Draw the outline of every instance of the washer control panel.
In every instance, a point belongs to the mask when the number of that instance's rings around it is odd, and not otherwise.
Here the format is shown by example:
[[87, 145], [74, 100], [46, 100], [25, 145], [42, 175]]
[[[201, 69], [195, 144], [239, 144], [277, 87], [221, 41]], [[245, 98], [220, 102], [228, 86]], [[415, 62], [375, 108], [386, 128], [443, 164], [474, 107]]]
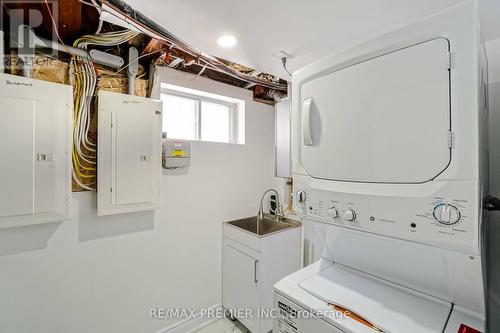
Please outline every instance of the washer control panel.
[[388, 195], [385, 188], [383, 193], [373, 193], [367, 194], [342, 191], [329, 191], [312, 188], [301, 178], [294, 179], [294, 209], [299, 216], [313, 220], [367, 231], [389, 236], [418, 242], [473, 254], [477, 254], [479, 250], [479, 216], [478, 182], [470, 180], [441, 182], [430, 195], [424, 195], [416, 191], [412, 196], [411, 191], [392, 196]]
[[356, 214], [354, 210], [350, 209], [349, 209], [345, 211], [343, 215], [343, 219], [347, 221], [355, 221], [356, 219]]

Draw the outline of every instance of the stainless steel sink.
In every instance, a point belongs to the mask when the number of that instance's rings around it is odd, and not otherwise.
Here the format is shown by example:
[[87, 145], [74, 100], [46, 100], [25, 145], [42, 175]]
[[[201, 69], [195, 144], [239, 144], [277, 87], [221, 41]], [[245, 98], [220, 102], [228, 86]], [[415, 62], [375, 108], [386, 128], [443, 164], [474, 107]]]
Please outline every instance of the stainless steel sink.
[[300, 222], [284, 218], [279, 221], [275, 220], [274, 216], [270, 216], [266, 214], [261, 220], [256, 217], [251, 217], [233, 221], [227, 222], [225, 223], [232, 226], [242, 229], [255, 235], [261, 236], [265, 236], [279, 232], [284, 231], [288, 229], [299, 227], [301, 225]]

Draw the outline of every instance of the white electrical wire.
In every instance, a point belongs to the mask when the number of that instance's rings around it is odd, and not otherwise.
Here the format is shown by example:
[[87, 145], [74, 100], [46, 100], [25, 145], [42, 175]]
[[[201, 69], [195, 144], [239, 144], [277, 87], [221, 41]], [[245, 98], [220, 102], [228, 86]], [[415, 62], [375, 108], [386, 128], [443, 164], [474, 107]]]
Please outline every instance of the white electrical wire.
[[[74, 95], [75, 113], [73, 136], [73, 178], [78, 185], [87, 190], [94, 190], [96, 170], [96, 143], [92, 142], [89, 137], [89, 133], [91, 122], [91, 111], [92, 101], [97, 85], [97, 76], [94, 65], [89, 58], [75, 56], [71, 62], [71, 71], [74, 75], [75, 97]], [[89, 45], [115, 46], [128, 41], [138, 35], [138, 33], [130, 30], [121, 31], [84, 36], [75, 41], [74, 46], [86, 50]], [[89, 183], [83, 180], [82, 178], [95, 179]], [[80, 173], [80, 170], [86, 170], [91, 172]]]

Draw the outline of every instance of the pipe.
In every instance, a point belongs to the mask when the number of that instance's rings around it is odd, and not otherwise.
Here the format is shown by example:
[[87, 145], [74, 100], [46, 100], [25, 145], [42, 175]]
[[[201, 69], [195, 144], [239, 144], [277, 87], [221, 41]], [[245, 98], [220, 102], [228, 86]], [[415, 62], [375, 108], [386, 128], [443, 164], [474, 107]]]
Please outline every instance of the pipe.
[[129, 64], [127, 69], [128, 83], [128, 91], [130, 95], [135, 95], [135, 87], [136, 77], [138, 70], [138, 50], [134, 47], [129, 47], [129, 53], [128, 58]]
[[40, 47], [47, 48], [67, 53], [84, 58], [89, 59], [90, 61], [90, 57], [87, 51], [85, 50], [69, 46], [60, 44], [60, 43], [42, 38], [35, 35], [35, 45]]
[[34, 52], [36, 46], [44, 48], [48, 48], [83, 58], [108, 67], [117, 68], [121, 68], [125, 61], [120, 57], [104, 52], [97, 50], [92, 50], [89, 52], [86, 50], [61, 44], [57, 42], [36, 36], [36, 35], [31, 27], [25, 25], [19, 27], [18, 36], [15, 40], [19, 50], [18, 54], [23, 63], [23, 76], [31, 78], [32, 74], [33, 60], [35, 56]]
[[31, 27], [25, 26], [28, 32], [33, 38], [34, 46], [36, 46], [44, 48], [48, 48], [80, 57], [105, 66], [113, 68], [121, 68], [124, 64], [124, 60], [120, 57], [104, 52], [95, 49], [88, 52], [87, 50], [66, 45], [63, 45], [57, 42], [40, 37], [36, 36], [33, 31]]
[[121, 57], [104, 52], [96, 49], [92, 49], [89, 53], [90, 59], [92, 61], [99, 64], [113, 68], [120, 68], [124, 65], [124, 61]]
[[31, 57], [24, 57], [22, 60], [23, 65], [22, 70], [23, 76], [27, 78], [32, 78], [33, 60], [33, 58]]
[[273, 100], [277, 102], [281, 102], [286, 100], [288, 99], [288, 95], [282, 91], [274, 90], [275, 89], [270, 89], [266, 92], [266, 96], [273, 99]]
[[22, 70], [23, 76], [28, 78], [32, 78], [33, 60], [35, 56], [35, 50], [34, 48], [36, 36], [30, 27], [24, 25], [20, 25], [16, 34], [18, 35], [12, 34], [13, 40], [16, 44], [18, 49], [18, 58], [22, 61], [23, 65]]
[[218, 69], [222, 71], [227, 75], [231, 76], [237, 79], [251, 83], [255, 83], [276, 90], [286, 91], [287, 85], [282, 83], [265, 81], [251, 75], [245, 74], [238, 71], [225, 64], [216, 58], [203, 52], [196, 51], [193, 47], [169, 32], [121, 0], [102, 0], [103, 6], [102, 10], [111, 14], [128, 24], [133, 26], [143, 33], [151, 37], [168, 43], [198, 59], [212, 68]]
[[35, 44], [40, 47], [47, 48], [63, 52], [89, 60], [98, 64], [113, 68], [121, 68], [124, 64], [123, 58], [95, 49], [91, 50], [90, 52], [84, 49], [63, 45], [57, 42], [39, 37], [35, 35]]

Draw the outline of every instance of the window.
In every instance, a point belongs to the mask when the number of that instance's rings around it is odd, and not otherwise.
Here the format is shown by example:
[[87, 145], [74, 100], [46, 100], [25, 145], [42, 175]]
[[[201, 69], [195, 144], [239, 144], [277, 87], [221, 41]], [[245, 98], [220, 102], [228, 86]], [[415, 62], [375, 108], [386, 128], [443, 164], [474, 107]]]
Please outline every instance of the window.
[[232, 143], [237, 143], [244, 144], [244, 101], [224, 96], [204, 92], [163, 83], [161, 98], [163, 102], [163, 131], [167, 133], [167, 137], [173, 139], [207, 141], [213, 142]]

